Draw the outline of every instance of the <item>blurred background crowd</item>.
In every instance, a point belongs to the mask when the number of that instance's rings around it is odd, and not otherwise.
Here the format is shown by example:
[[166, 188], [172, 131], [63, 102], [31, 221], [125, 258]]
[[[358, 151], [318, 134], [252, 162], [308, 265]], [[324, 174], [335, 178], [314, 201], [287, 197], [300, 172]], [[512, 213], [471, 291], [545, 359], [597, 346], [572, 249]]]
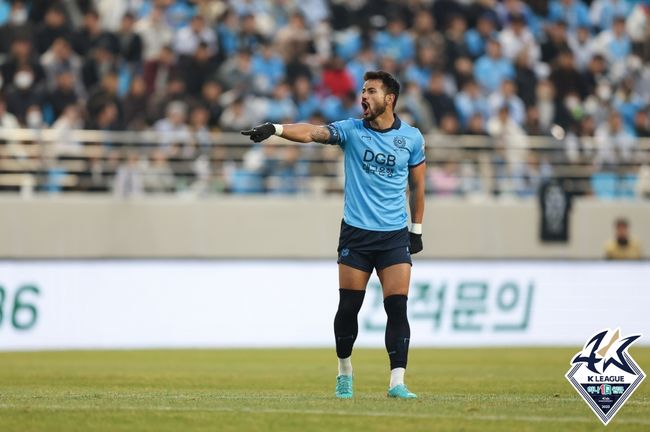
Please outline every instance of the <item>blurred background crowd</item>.
[[[303, 121], [320, 124], [362, 115], [358, 97], [364, 71], [380, 69], [394, 73], [403, 85], [397, 112], [427, 135], [429, 192], [439, 195], [495, 195], [534, 196], [542, 183], [552, 177], [566, 179], [573, 192], [604, 197], [650, 197], [650, 7], [647, 2], [630, 0], [467, 0], [463, 1], [431, 0], [57, 0], [0, 0], [0, 133], [0, 190], [78, 191], [113, 192], [121, 196], [163, 192], [214, 193], [301, 193], [341, 191], [341, 150], [324, 145], [291, 146], [281, 141], [253, 147], [235, 133], [265, 121], [284, 123]], [[20, 128], [50, 135], [13, 136], [9, 131]], [[80, 136], [76, 130], [99, 131]], [[121, 135], [122, 130], [143, 132]]]

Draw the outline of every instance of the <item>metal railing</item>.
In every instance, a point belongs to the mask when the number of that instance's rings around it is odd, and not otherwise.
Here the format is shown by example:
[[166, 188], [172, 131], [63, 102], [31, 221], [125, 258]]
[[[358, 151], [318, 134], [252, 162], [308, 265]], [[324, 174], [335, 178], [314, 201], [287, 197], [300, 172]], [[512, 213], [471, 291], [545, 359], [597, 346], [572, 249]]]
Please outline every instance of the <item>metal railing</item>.
[[[238, 133], [206, 133], [162, 134], [155, 131], [114, 131], [31, 129], [0, 129], [0, 191], [63, 193], [71, 191], [93, 193], [112, 192], [124, 195], [154, 193], [193, 193], [201, 195], [219, 193], [297, 193], [308, 194], [341, 193], [343, 185], [342, 153], [337, 147], [317, 144], [298, 144], [276, 137], [256, 146]], [[568, 189], [577, 194], [591, 194], [605, 198], [630, 197], [650, 198], [650, 139], [636, 139], [622, 141], [568, 136], [563, 138], [522, 136], [448, 136], [435, 134], [426, 135], [427, 181], [429, 194], [462, 196], [512, 194], [519, 196], [534, 196], [539, 185], [550, 178], [560, 179]]]

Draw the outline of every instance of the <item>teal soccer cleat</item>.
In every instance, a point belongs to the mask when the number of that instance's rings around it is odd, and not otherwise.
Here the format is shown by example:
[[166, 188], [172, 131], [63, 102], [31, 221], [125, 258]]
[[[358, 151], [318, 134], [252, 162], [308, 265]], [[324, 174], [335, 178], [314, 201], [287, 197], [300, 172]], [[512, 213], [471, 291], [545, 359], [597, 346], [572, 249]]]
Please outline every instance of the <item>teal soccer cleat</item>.
[[407, 387], [403, 384], [398, 384], [388, 390], [387, 396], [392, 398], [405, 399], [416, 399], [417, 395], [409, 391]]
[[337, 398], [348, 399], [353, 397], [353, 377], [350, 375], [338, 375], [337, 378], [336, 389], [335, 394]]

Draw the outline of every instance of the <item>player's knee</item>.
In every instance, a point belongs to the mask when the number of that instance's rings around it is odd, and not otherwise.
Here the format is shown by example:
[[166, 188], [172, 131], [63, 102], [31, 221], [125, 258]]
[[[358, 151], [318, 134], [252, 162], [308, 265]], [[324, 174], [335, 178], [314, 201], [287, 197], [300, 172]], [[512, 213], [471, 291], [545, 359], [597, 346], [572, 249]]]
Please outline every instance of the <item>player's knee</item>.
[[395, 321], [408, 323], [407, 312], [407, 303], [408, 297], [405, 295], [388, 295], [384, 300], [384, 308], [388, 317], [389, 321]]
[[361, 308], [365, 294], [365, 291], [359, 290], [352, 290], [340, 288], [340, 298], [338, 308], [338, 313], [345, 315], [357, 315]]

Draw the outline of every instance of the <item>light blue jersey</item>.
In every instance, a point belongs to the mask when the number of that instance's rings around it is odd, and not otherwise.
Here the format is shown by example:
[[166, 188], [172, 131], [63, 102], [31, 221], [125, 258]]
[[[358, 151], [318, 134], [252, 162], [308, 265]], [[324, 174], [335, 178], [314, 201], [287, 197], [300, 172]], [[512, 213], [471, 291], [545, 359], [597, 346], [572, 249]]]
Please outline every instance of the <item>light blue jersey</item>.
[[402, 122], [396, 115], [395, 120], [390, 129], [380, 130], [372, 128], [368, 122], [360, 119], [349, 119], [332, 123], [327, 126], [331, 136], [328, 144], [339, 144], [344, 152], [345, 183], [344, 220], [347, 224], [358, 228], [375, 231], [390, 231], [402, 229], [407, 226], [406, 198], [406, 188], [408, 183], [409, 169], [425, 162], [424, 139], [419, 130]]

